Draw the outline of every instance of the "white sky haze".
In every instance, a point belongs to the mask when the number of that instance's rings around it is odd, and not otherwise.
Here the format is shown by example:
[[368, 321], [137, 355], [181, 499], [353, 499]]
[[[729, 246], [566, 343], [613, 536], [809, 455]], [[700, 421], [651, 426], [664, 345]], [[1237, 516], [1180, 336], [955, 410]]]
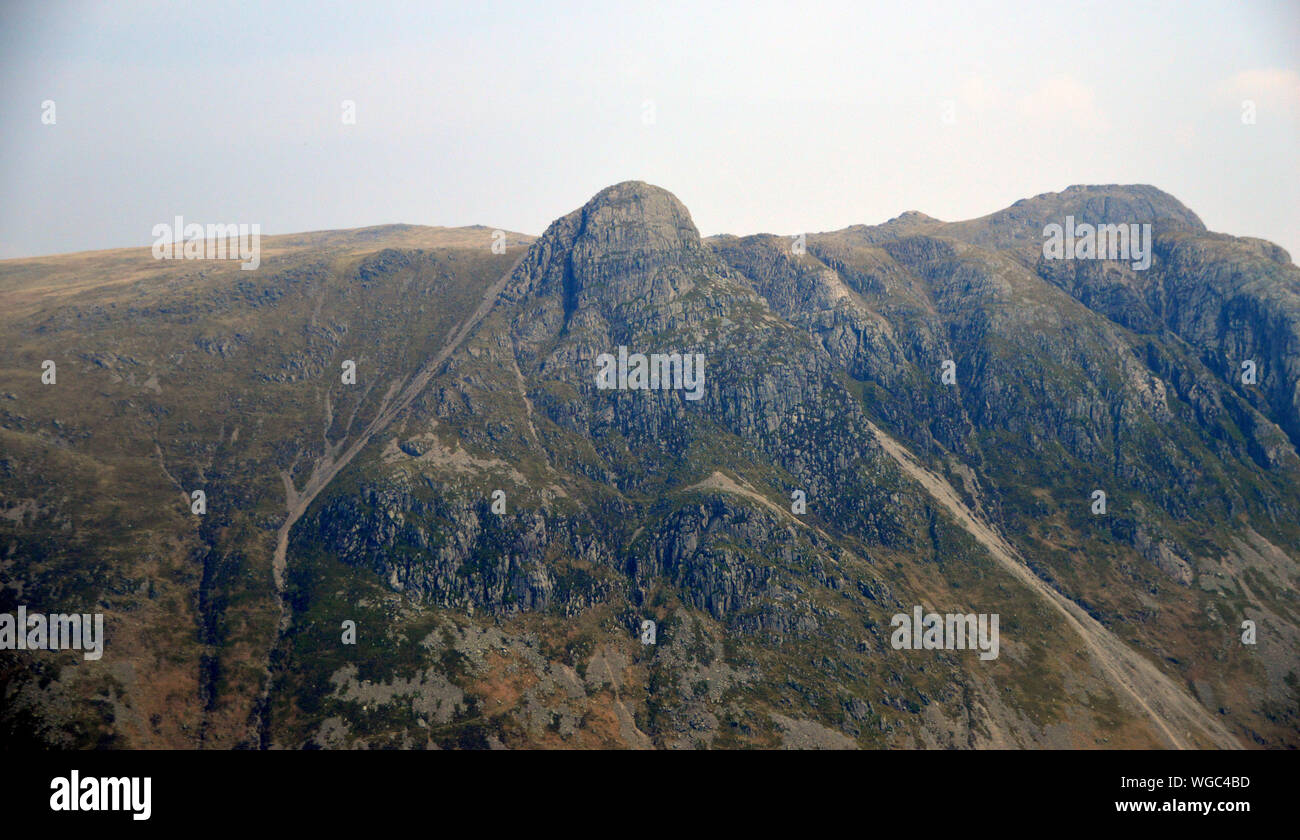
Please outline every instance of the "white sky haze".
[[[611, 183], [638, 178], [671, 190], [687, 205], [702, 233], [795, 233], [882, 222], [908, 209], [951, 220], [981, 216], [1022, 198], [1080, 183], [1150, 183], [1180, 198], [1214, 230], [1268, 238], [1300, 256], [1300, 4], [1289, 2], [671, 4], [595, 3], [9, 3], [0, 10], [0, 258], [150, 244], [152, 226], [181, 214], [189, 221], [259, 223], [266, 234], [403, 222], [451, 226], [476, 224], [534, 233]], [[342, 123], [341, 101], [356, 102], [356, 125]], [[1255, 123], [1243, 123], [1243, 100], [1255, 102]], [[55, 102], [55, 124], [41, 121], [46, 100]]]

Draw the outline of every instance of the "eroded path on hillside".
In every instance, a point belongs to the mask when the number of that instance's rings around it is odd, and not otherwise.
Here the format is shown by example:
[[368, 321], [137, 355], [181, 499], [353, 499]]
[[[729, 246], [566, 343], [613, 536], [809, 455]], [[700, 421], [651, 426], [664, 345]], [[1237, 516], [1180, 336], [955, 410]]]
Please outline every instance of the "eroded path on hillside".
[[1127, 646], [1078, 605], [1055, 590], [1030, 569], [1015, 549], [1000, 536], [992, 526], [970, 511], [945, 479], [926, 468], [900, 443], [872, 423], [871, 428], [882, 448], [974, 537], [986, 548], [998, 563], [1042, 599], [1054, 607], [1083, 640], [1093, 660], [1104, 675], [1132, 699], [1135, 704], [1150, 717], [1156, 728], [1171, 746], [1178, 749], [1213, 747], [1225, 749], [1242, 749], [1240, 742], [1216, 719], [1171, 679], [1138, 653]]
[[429, 360], [409, 379], [395, 381], [382, 398], [376, 414], [355, 439], [347, 438], [332, 446], [327, 443], [325, 453], [315, 463], [302, 490], [295, 489], [291, 476], [282, 471], [281, 476], [285, 486], [287, 514], [278, 531], [272, 564], [273, 579], [280, 606], [280, 616], [275, 635], [267, 651], [263, 692], [250, 720], [249, 739], [267, 748], [264, 727], [272, 685], [271, 654], [290, 625], [292, 614], [286, 596], [287, 549], [292, 528], [319, 495], [333, 480], [370, 442], [375, 435], [389, 426], [421, 393], [442, 365], [492, 309], [509, 280], [528, 252], [525, 248], [523, 254], [488, 288], [475, 312], [454, 330], [437, 354]]

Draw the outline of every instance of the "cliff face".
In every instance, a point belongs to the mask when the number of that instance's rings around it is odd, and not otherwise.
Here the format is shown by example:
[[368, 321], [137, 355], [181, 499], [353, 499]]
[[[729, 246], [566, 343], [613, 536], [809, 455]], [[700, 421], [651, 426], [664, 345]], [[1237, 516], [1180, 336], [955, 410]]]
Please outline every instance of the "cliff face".
[[[882, 225], [805, 236], [700, 237], [686, 208], [666, 190], [632, 181], [614, 186], [501, 256], [466, 228], [412, 250], [410, 228], [393, 248], [314, 238], [310, 261], [291, 245], [261, 280], [209, 278], [197, 312], [164, 299], [150, 314], [171, 342], [198, 346], [208, 383], [159, 363], [163, 393], [122, 395], [122, 417], [151, 432], [118, 466], [129, 475], [158, 474], [153, 442], [178, 484], [225, 487], [201, 529], [174, 512], [150, 531], [189, 548], [190, 578], [123, 566], [116, 625], [129, 635], [149, 601], [127, 582], [156, 578], [168, 598], [200, 593], [176, 635], [197, 675], [192, 728], [159, 735], [141, 722], [152, 689], [132, 683], [117, 721], [78, 723], [127, 743], [232, 744], [355, 746], [1295, 746], [1300, 489], [1300, 272], [1275, 245], [1209, 233], [1191, 211], [1153, 187], [1071, 187], [969, 222], [946, 223], [912, 212]], [[84, 354], [166, 358], [162, 347], [133, 344], [108, 290], [45, 304], [21, 345], [35, 360], [48, 336], [95, 320]], [[77, 567], [77, 551], [38, 552], [58, 542], [54, 496], [69, 473], [53, 472], [50, 490], [24, 497], [46, 513], [14, 519], [7, 600], [47, 593], [50, 569]], [[890, 619], [914, 608], [1001, 616], [1000, 655], [984, 661], [972, 650], [896, 650]], [[1151, 224], [1152, 262], [1044, 260], [1043, 230], [1070, 215], [1078, 224]], [[94, 397], [79, 393], [85, 417], [55, 437], [35, 416], [59, 409], [30, 401], [4, 417], [6, 433], [27, 448], [4, 462], [11, 477], [52, 461], [40, 440], [94, 455]], [[601, 388], [601, 357], [665, 355], [669, 388]], [[277, 592], [269, 571], [284, 490], [303, 510], [287, 527], [286, 586]], [[60, 718], [22, 670], [11, 680], [26, 712]], [[186, 414], [216, 393], [232, 395], [229, 423]], [[672, 358], [702, 358], [702, 382], [671, 382]], [[360, 358], [358, 386], [339, 385], [339, 361]], [[267, 703], [251, 700], [270, 661]], [[356, 645], [340, 643], [344, 621], [357, 623]], [[1244, 620], [1257, 624], [1257, 644], [1241, 643]], [[640, 643], [644, 621], [655, 621], [655, 644]], [[20, 498], [23, 480], [8, 478], [6, 498]], [[274, 429], [256, 419], [277, 405]], [[274, 628], [281, 598], [289, 621]]]

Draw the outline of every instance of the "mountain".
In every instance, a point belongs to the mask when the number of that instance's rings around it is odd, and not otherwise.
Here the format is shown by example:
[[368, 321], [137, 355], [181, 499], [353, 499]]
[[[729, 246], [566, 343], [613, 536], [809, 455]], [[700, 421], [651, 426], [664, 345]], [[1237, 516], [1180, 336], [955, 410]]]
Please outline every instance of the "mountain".
[[[1153, 186], [1086, 186], [1034, 197], [983, 218], [949, 224], [912, 211], [884, 224], [817, 234], [700, 237], [687, 209], [665, 189], [633, 181], [609, 187], [535, 238], [480, 228], [387, 227], [268, 238], [256, 272], [223, 262], [154, 261], [146, 249], [0, 262], [6, 354], [0, 377], [0, 611], [103, 612], [108, 635], [102, 660], [45, 651], [0, 651], [0, 732], [5, 741], [69, 747], [1192, 747], [1295, 747], [1300, 741], [1300, 568], [1300, 271], [1275, 244], [1209, 232], [1193, 212]], [[1047, 259], [1045, 230], [1068, 225], [1149, 225], [1149, 268], [1121, 259]], [[895, 619], [930, 612], [998, 618], [998, 649], [899, 649]], [[657, 387], [636, 387], [643, 355]], [[57, 362], [57, 384], [40, 382], [45, 359]], [[192, 513], [192, 491], [205, 491], [206, 513]]]

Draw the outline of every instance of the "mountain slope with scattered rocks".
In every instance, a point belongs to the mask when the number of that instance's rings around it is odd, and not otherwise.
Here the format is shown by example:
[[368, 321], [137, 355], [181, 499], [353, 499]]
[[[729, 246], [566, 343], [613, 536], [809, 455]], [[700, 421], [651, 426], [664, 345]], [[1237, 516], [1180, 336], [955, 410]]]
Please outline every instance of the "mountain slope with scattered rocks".
[[[65, 654], [0, 652], [0, 738], [65, 746], [516, 748], [520, 747], [1296, 747], [1300, 616], [1295, 594], [1300, 548], [1300, 272], [1276, 245], [1208, 232], [1193, 212], [1152, 186], [1089, 186], [1038, 196], [976, 221], [946, 223], [918, 213], [824, 234], [701, 238], [686, 208], [666, 190], [630, 181], [608, 188], [534, 238], [482, 229], [379, 228], [279, 238], [255, 273], [212, 263], [160, 264], [131, 252], [0, 262], [0, 296], [14, 301], [5, 329], [16, 338], [0, 373], [0, 607], [105, 612], [110, 638], [100, 663]], [[1044, 228], [1070, 216], [1079, 224], [1151, 224], [1151, 264], [1044, 258]], [[896, 648], [892, 617], [927, 612], [999, 616], [1000, 652]], [[637, 354], [654, 362], [655, 388], [638, 388]], [[40, 385], [41, 360], [58, 356], [59, 384]], [[208, 512], [190, 514], [189, 491], [206, 489]], [[340, 381], [343, 361], [357, 361], [355, 385]], [[622, 379], [601, 379], [622, 358]]]

